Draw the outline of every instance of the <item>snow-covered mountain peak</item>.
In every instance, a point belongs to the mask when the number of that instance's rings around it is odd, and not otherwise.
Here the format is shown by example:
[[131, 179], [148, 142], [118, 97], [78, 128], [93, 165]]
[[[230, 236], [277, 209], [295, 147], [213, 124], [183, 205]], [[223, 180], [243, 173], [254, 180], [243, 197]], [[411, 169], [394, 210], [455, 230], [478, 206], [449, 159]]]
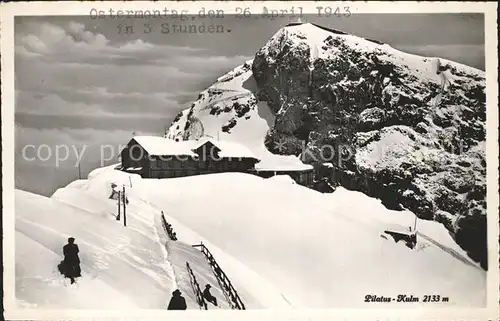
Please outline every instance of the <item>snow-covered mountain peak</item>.
[[358, 46], [367, 50], [373, 50], [381, 46], [387, 46], [379, 42], [365, 39], [357, 36], [351, 35], [343, 31], [331, 28], [327, 28], [316, 24], [308, 23], [303, 23], [301, 24], [292, 24], [282, 28], [276, 32], [262, 49], [269, 48], [278, 48], [282, 50], [285, 44], [294, 45], [306, 45], [312, 48], [316, 47], [318, 50], [318, 54], [326, 49], [321, 47], [323, 47], [327, 39], [332, 37], [345, 39], [346, 42], [354, 46]]
[[448, 64], [453, 66], [451, 72], [447, 71], [448, 76], [452, 75], [454, 70], [459, 73], [471, 73], [480, 78], [484, 78], [484, 72], [478, 69], [445, 59], [436, 57], [425, 57], [404, 52], [390, 46], [390, 45], [374, 39], [365, 38], [332, 28], [328, 28], [323, 26], [311, 23], [304, 23], [300, 24], [291, 24], [278, 30], [270, 39], [259, 51], [270, 59], [275, 59], [287, 52], [295, 50], [303, 51], [308, 47], [310, 52], [309, 59], [312, 65], [317, 58], [331, 59], [336, 55], [340, 55], [345, 54], [345, 48], [349, 48], [353, 52], [366, 54], [376, 56], [376, 59], [385, 60], [394, 64], [407, 68], [409, 73], [435, 83], [440, 83], [440, 78], [436, 73], [439, 64]]

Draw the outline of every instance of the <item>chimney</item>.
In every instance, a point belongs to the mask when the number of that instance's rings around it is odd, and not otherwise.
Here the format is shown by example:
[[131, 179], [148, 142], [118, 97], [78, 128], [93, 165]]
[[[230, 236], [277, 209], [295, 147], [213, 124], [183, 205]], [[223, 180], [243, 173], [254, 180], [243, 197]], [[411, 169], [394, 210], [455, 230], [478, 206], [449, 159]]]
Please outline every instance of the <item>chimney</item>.
[[303, 24], [303, 21], [302, 21], [300, 16], [296, 17], [295, 16], [291, 16], [289, 17], [289, 21], [288, 25], [290, 26]]

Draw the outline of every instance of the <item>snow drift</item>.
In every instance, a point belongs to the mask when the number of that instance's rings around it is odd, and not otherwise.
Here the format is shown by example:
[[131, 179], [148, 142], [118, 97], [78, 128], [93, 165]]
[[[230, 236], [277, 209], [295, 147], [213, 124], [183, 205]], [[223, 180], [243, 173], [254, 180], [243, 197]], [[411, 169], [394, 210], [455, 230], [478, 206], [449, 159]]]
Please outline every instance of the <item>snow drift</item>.
[[[332, 194], [321, 194], [282, 178], [264, 179], [248, 174], [230, 173], [171, 179], [144, 179], [108, 167], [94, 170], [87, 180], [80, 180], [58, 190], [51, 199], [16, 190], [16, 297], [23, 306], [70, 308], [165, 308], [173, 288], [180, 288], [192, 308], [197, 308], [186, 277], [185, 262], [189, 261], [200, 281], [200, 286], [210, 282], [219, 301], [224, 302], [212, 272], [199, 251], [189, 245], [202, 242], [208, 247], [231, 280], [248, 308], [335, 308], [364, 306], [364, 295], [371, 294], [393, 296], [406, 293], [421, 295], [432, 293], [449, 293], [451, 305], [481, 306], [485, 304], [486, 273], [469, 260], [439, 223], [418, 220], [419, 239], [417, 248], [413, 250], [383, 235], [384, 230], [397, 228], [403, 230], [414, 223], [413, 213], [389, 211], [376, 200], [360, 193], [339, 189]], [[73, 288], [58, 274], [56, 266], [61, 259], [61, 248], [68, 236], [74, 236], [80, 248], [83, 276]], [[116, 202], [109, 199], [112, 182], [118, 186], [126, 185], [129, 200], [127, 228], [115, 220]], [[160, 220], [160, 210], [164, 210], [166, 218], [177, 233], [178, 242], [167, 241]]]
[[[161, 224], [161, 209], [148, 201], [148, 190], [140, 187], [140, 177], [123, 173], [109, 168], [102, 168], [89, 173], [89, 180], [81, 180], [70, 183], [67, 187], [57, 190], [52, 197], [48, 198], [16, 189], [16, 296], [21, 307], [109, 309], [131, 309], [138, 308], [165, 309], [174, 289], [179, 288], [184, 294], [189, 309], [199, 309], [186, 271], [186, 262], [190, 262], [202, 290], [207, 283], [213, 286], [212, 293], [220, 303], [221, 308], [230, 308], [218, 285], [212, 270], [199, 250], [190, 246], [205, 239], [193, 232], [191, 243], [169, 241]], [[75, 237], [80, 249], [80, 258], [82, 262], [82, 278], [77, 279], [77, 284], [73, 286], [58, 273], [57, 265], [62, 259], [62, 247], [69, 236]], [[120, 221], [116, 221], [117, 206], [116, 201], [109, 198], [115, 185], [132, 184], [138, 188], [128, 188], [127, 227]], [[242, 287], [240, 294], [249, 308], [271, 307], [278, 305], [259, 299], [260, 293]], [[265, 282], [254, 276], [254, 283], [265, 288]], [[237, 268], [251, 279], [252, 272], [245, 272], [245, 268]], [[288, 306], [280, 295], [276, 294], [283, 306]], [[175, 226], [184, 233], [189, 233], [189, 229]]]

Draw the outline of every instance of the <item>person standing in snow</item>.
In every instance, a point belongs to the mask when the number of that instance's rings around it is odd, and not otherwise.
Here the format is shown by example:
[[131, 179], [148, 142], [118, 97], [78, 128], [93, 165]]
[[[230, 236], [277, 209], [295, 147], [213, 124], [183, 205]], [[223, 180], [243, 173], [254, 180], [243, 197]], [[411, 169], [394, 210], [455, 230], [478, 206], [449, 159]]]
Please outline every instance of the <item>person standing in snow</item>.
[[71, 237], [68, 239], [68, 243], [63, 248], [64, 259], [63, 263], [64, 267], [64, 273], [66, 277], [70, 278], [71, 284], [75, 283], [75, 278], [81, 276], [80, 260], [78, 255], [79, 251], [78, 245], [74, 243], [75, 238]]
[[187, 308], [186, 302], [184, 297], [180, 294], [182, 294], [180, 290], [176, 289], [172, 294], [172, 297], [167, 308], [167, 310], [186, 310]]
[[203, 292], [203, 296], [207, 301], [211, 303], [215, 306], [219, 306], [217, 304], [217, 300], [210, 292], [211, 285], [209, 284], [207, 284], [204, 291]]

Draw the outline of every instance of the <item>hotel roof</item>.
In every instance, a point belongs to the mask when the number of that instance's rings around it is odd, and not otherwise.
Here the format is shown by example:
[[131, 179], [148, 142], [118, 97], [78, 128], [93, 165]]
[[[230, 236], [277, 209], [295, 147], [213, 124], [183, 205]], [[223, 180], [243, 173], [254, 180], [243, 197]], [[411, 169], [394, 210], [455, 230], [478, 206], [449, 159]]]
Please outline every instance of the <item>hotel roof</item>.
[[219, 141], [208, 138], [202, 138], [198, 140], [177, 141], [159, 136], [134, 136], [133, 139], [142, 146], [149, 155], [158, 156], [196, 156], [195, 150], [210, 142], [220, 150], [219, 157], [246, 158], [250, 158], [259, 159], [246, 147], [237, 143], [225, 141]]

